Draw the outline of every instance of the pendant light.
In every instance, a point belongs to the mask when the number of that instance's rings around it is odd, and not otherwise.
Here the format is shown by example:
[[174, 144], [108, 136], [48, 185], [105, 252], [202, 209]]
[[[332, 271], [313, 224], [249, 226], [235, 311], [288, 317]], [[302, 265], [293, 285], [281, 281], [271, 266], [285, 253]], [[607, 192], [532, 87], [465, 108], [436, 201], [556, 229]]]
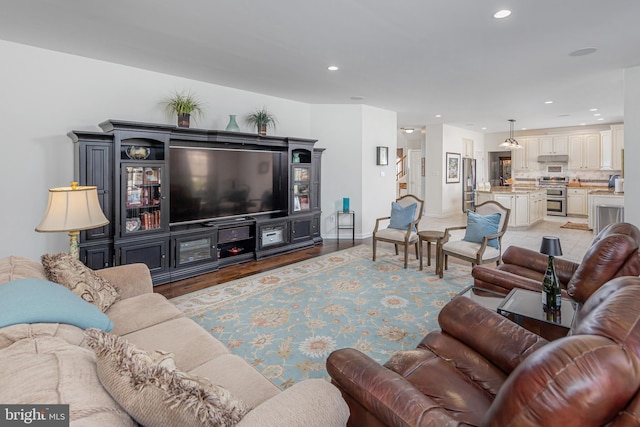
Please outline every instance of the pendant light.
[[507, 138], [504, 142], [499, 145], [499, 147], [503, 148], [516, 149], [521, 149], [523, 148], [517, 141], [514, 137], [514, 124], [515, 120], [513, 119], [509, 119], [510, 125], [510, 131], [509, 138]]

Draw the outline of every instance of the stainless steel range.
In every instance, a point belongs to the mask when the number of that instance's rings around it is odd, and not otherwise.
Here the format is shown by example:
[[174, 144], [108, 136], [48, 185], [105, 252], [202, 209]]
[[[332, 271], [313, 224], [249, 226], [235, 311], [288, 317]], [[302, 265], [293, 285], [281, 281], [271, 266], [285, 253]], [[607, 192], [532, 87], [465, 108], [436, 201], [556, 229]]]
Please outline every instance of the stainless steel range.
[[538, 182], [540, 187], [546, 189], [547, 207], [547, 215], [567, 216], [567, 195], [568, 177], [560, 176], [546, 176], [544, 177], [540, 177]]

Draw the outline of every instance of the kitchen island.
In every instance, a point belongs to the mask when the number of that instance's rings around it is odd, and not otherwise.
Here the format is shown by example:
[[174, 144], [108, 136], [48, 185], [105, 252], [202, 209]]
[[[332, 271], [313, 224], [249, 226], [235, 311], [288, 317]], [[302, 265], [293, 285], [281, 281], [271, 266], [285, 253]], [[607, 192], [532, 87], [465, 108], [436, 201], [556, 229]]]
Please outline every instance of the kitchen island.
[[521, 187], [494, 187], [489, 191], [476, 191], [476, 204], [480, 204], [490, 200], [493, 200], [510, 209], [509, 227], [527, 227], [543, 220], [546, 213], [546, 190], [532, 186], [523, 186]]

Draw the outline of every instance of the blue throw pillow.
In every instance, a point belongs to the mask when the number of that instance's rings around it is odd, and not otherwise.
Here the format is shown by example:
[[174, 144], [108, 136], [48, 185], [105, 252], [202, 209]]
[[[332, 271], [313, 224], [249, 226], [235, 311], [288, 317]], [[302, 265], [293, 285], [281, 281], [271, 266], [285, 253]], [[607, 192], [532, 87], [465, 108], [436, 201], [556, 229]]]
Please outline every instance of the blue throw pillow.
[[[409, 224], [414, 220], [416, 212], [417, 207], [417, 203], [411, 204], [405, 207], [396, 202], [392, 202], [392, 206], [390, 218], [390, 223], [389, 228], [399, 229], [406, 230]], [[414, 226], [413, 231], [416, 231]]]
[[[481, 215], [472, 211], [467, 211], [468, 219], [466, 231], [463, 240], [478, 243], [482, 243], [484, 236], [497, 233], [501, 218], [501, 214], [497, 213], [486, 215]], [[488, 245], [493, 247], [499, 250], [498, 242], [498, 238], [488, 240]]]
[[74, 325], [83, 329], [94, 328], [111, 331], [114, 325], [109, 318], [94, 305], [84, 300], [62, 285], [40, 279], [28, 278], [0, 284], [0, 327], [23, 323], [61, 323]]

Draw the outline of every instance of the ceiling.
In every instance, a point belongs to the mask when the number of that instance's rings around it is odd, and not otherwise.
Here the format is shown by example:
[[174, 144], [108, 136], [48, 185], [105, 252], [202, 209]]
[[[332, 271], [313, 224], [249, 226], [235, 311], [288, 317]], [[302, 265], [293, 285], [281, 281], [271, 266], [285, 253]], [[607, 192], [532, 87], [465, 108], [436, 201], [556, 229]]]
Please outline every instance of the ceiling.
[[[0, 39], [89, 57], [308, 103], [338, 104], [361, 103], [398, 112], [398, 127], [419, 127], [443, 123], [480, 132], [508, 132], [508, 119], [516, 119], [516, 129], [534, 129], [621, 122], [623, 118], [623, 69], [640, 65], [640, 0], [396, 0], [281, 0], [269, 1], [247, 0], [38, 0], [20, 1], [0, 0]], [[507, 7], [513, 15], [501, 20], [493, 19], [493, 13]], [[583, 48], [597, 48], [594, 54], [573, 57], [569, 54]], [[329, 65], [339, 66], [339, 71], [327, 71]]]

